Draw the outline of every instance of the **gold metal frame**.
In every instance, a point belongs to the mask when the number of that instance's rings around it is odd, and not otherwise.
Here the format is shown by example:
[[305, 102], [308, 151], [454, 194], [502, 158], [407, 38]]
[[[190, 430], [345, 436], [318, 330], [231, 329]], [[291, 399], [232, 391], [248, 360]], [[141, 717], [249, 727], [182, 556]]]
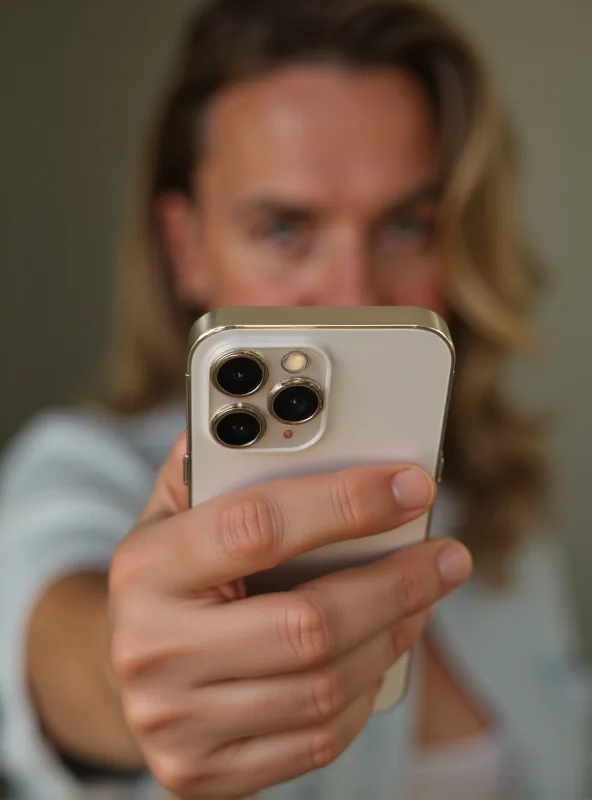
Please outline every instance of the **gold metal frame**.
[[[210, 373], [211, 380], [214, 386], [222, 393], [230, 397], [249, 397], [255, 394], [264, 386], [268, 379], [269, 371], [264, 359], [259, 354], [254, 351], [248, 350], [232, 350], [222, 355], [213, 363]], [[238, 395], [227, 391], [221, 386], [218, 380], [218, 374], [221, 368], [227, 363], [237, 358], [246, 358], [255, 361], [261, 369], [262, 375], [261, 381], [255, 389], [247, 393]]]
[[[228, 449], [241, 450], [251, 447], [261, 440], [265, 433], [267, 425], [266, 419], [260, 411], [256, 407], [246, 404], [240, 403], [236, 403], [225, 406], [217, 411], [212, 419], [210, 425], [212, 435], [217, 442], [222, 446]], [[252, 416], [259, 422], [260, 430], [258, 437], [254, 440], [244, 445], [231, 445], [221, 440], [217, 432], [217, 425], [225, 418], [236, 412], [244, 413]]]
[[391, 306], [377, 307], [239, 307], [216, 310], [205, 314], [192, 327], [189, 340], [188, 373], [193, 351], [205, 338], [226, 330], [285, 329], [304, 330], [308, 329], [353, 327], [367, 329], [384, 327], [393, 328], [412, 328], [430, 331], [442, 337], [450, 349], [454, 362], [454, 348], [448, 327], [443, 319], [436, 313], [424, 308]]
[[[310, 422], [316, 418], [321, 412], [324, 406], [324, 393], [322, 387], [315, 381], [311, 379], [294, 377], [283, 381], [275, 385], [269, 394], [268, 403], [268, 409], [270, 413], [276, 420], [285, 425], [291, 426], [305, 424]], [[273, 405], [278, 396], [286, 389], [291, 386], [304, 386], [312, 390], [317, 396], [319, 403], [315, 413], [306, 419], [298, 421], [288, 421], [281, 418], [276, 414]]]

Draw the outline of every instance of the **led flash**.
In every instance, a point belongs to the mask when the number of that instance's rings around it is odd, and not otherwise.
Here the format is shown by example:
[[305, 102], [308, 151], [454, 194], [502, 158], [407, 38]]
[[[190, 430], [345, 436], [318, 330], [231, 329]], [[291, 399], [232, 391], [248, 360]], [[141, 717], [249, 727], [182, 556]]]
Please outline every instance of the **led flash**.
[[282, 361], [282, 365], [285, 371], [291, 374], [297, 374], [302, 372], [307, 368], [309, 361], [307, 355], [301, 352], [295, 351], [286, 355]]

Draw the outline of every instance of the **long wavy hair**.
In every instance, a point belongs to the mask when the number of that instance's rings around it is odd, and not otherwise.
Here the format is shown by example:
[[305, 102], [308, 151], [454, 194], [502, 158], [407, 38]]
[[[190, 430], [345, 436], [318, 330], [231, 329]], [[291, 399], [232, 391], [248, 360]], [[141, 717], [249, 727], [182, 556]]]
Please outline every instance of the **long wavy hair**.
[[446, 266], [451, 329], [459, 358], [446, 443], [446, 480], [460, 500], [462, 510], [459, 534], [491, 576], [502, 576], [510, 555], [540, 508], [546, 481], [541, 425], [516, 409], [504, 395], [502, 371], [507, 358], [519, 349], [529, 349], [536, 340], [527, 317], [540, 282], [538, 264], [520, 235], [515, 205], [516, 147], [509, 126], [482, 61], [465, 36], [434, 8], [417, 0], [212, 0], [200, 3], [190, 24], [167, 93], [155, 119], [140, 175], [139, 190], [132, 199], [128, 234], [117, 285], [114, 337], [104, 379], [103, 405], [128, 415], [152, 408], [183, 392], [188, 331], [201, 310], [185, 306], [174, 292], [171, 269], [156, 212], [157, 198], [171, 189], [191, 194], [191, 177], [202, 156], [203, 133], [210, 101], [221, 89], [294, 63], [333, 63], [356, 69], [387, 67], [406, 70], [421, 80], [432, 100], [438, 119], [443, 193], [437, 233]]

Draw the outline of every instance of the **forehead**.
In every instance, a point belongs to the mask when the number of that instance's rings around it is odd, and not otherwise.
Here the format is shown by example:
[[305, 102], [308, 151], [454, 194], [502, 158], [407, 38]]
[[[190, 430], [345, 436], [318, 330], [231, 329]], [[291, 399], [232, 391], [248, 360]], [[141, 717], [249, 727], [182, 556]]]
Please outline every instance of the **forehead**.
[[316, 195], [321, 202], [324, 196], [346, 193], [354, 189], [361, 196], [365, 191], [375, 196], [413, 189], [421, 182], [433, 178], [437, 170], [437, 140], [434, 113], [427, 93], [417, 79], [405, 72], [392, 69], [352, 71], [330, 66], [308, 67], [295, 66], [230, 88], [220, 93], [211, 107], [203, 172], [218, 188], [236, 192], [277, 191], [289, 187], [291, 194]]

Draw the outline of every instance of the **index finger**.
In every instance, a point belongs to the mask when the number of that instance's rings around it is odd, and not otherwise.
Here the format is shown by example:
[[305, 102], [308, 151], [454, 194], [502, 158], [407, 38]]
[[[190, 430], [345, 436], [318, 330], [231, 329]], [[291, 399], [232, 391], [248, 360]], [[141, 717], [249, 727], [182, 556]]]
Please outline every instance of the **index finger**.
[[335, 473], [277, 481], [209, 501], [178, 515], [149, 525], [138, 531], [138, 544], [153, 566], [148, 571], [164, 590], [193, 593], [227, 583], [276, 566], [297, 556], [325, 545], [369, 536], [394, 529], [424, 514], [433, 502], [436, 490], [434, 482], [426, 472], [416, 466], [394, 464], [353, 468]]

